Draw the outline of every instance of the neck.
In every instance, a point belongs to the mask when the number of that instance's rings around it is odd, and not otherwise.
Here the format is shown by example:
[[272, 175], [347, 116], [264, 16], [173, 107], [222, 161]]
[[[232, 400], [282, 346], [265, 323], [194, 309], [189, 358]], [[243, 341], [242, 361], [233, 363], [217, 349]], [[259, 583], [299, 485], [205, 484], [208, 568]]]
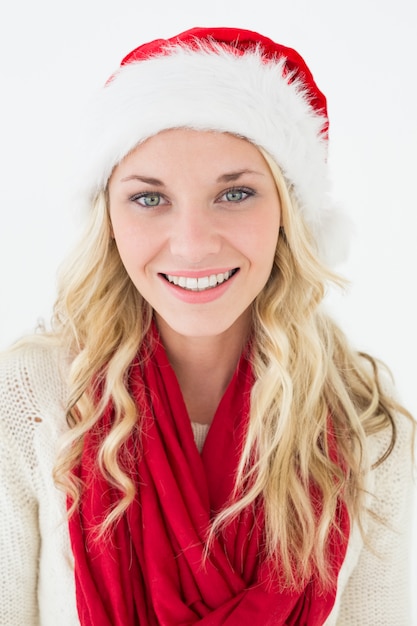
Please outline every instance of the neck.
[[179, 334], [174, 331], [160, 318], [156, 316], [159, 332], [169, 360], [178, 380], [191, 421], [202, 423], [211, 423], [218, 405], [234, 373], [244, 347], [248, 338], [249, 324], [247, 319], [237, 321], [237, 326], [218, 335], [192, 337]]

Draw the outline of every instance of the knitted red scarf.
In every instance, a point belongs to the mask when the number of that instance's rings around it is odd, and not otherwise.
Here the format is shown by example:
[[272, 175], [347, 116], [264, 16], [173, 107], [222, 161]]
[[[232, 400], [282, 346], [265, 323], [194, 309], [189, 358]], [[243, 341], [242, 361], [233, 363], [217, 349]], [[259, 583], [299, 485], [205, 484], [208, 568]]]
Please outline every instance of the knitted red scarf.
[[[190, 422], [178, 383], [162, 346], [158, 343], [150, 359], [140, 359], [132, 365], [129, 381], [130, 390], [143, 416], [140, 439], [138, 432], [134, 432], [127, 443], [126, 459], [138, 459], [135, 463], [126, 461], [137, 489], [137, 497], [117, 524], [107, 540], [95, 541], [96, 529], [121, 496], [102, 476], [96, 466], [97, 443], [111, 428], [113, 412], [109, 406], [98, 426], [89, 432], [77, 474], [86, 484], [78, 511], [70, 518], [69, 527], [74, 556], [78, 613], [82, 626], [244, 626], [317, 626], [323, 624], [334, 603], [336, 589], [321, 591], [316, 580], [311, 580], [302, 591], [282, 591], [271, 577], [271, 566], [262, 558], [263, 536], [261, 507], [244, 511], [214, 542], [207, 559], [203, 559], [206, 533], [214, 513], [222, 509], [230, 499], [240, 452], [247, 425], [250, 391], [253, 380], [250, 365], [244, 354], [217, 410], [201, 455], [196, 448]], [[348, 522], [344, 506], [339, 506], [338, 521], [345, 536], [333, 532], [329, 538], [332, 562], [337, 574], [344, 559], [348, 533]]]

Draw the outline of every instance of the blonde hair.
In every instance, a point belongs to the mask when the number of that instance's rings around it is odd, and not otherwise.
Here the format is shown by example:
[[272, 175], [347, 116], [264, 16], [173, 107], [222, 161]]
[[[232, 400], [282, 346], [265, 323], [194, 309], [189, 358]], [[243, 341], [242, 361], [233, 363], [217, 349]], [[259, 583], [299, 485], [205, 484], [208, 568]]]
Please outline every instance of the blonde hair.
[[[278, 241], [274, 265], [268, 283], [253, 304], [254, 369], [256, 380], [252, 391], [249, 427], [239, 467], [234, 501], [214, 519], [208, 540], [243, 509], [261, 498], [265, 512], [266, 550], [269, 556], [282, 562], [284, 584], [295, 585], [317, 572], [324, 584], [331, 581], [331, 569], [326, 553], [326, 542], [335, 519], [339, 498], [344, 501], [351, 519], [359, 520], [364, 507], [363, 471], [366, 464], [366, 436], [386, 428], [392, 428], [391, 443], [380, 463], [390, 453], [395, 441], [394, 411], [406, 412], [380, 390], [375, 360], [351, 349], [341, 331], [321, 307], [327, 284], [344, 282], [318, 260], [312, 238], [280, 170], [270, 156], [261, 150], [274, 176], [281, 200], [283, 226]], [[52, 334], [68, 349], [71, 359], [68, 386], [68, 420], [70, 427], [55, 467], [55, 479], [73, 499], [73, 511], [79, 503], [80, 489], [71, 472], [80, 459], [85, 435], [100, 419], [110, 399], [114, 407], [114, 424], [97, 451], [100, 470], [123, 494], [115, 509], [110, 512], [101, 531], [106, 532], [132, 502], [135, 492], [133, 483], [118, 461], [120, 450], [140, 418], [126, 385], [127, 370], [151, 324], [152, 310], [133, 285], [123, 266], [111, 233], [107, 193], [103, 191], [96, 198], [85, 235], [62, 273], [54, 313]], [[338, 461], [332, 460], [329, 448], [329, 414], [337, 443]], [[310, 496], [313, 483], [323, 498], [319, 517]], [[99, 402], [94, 401], [98, 384], [103, 391]]]

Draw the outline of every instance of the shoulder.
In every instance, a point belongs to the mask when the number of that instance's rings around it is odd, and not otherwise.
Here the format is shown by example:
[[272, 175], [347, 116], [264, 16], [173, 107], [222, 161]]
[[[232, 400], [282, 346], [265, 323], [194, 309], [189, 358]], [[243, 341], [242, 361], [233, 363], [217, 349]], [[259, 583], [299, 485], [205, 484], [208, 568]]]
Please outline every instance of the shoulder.
[[9, 399], [19, 400], [23, 404], [27, 403], [34, 404], [54, 402], [58, 400], [64, 400], [66, 383], [65, 384], [68, 368], [68, 360], [64, 358], [64, 353], [56, 344], [34, 340], [20, 345], [0, 354], [0, 393], [6, 394]]
[[14, 450], [15, 464], [19, 460], [34, 479], [37, 475], [36, 469], [47, 457], [52, 458], [55, 452], [55, 447], [58, 437], [67, 428], [65, 418], [66, 382], [68, 363], [60, 349], [56, 345], [39, 341], [27, 342], [0, 355], [0, 430], [2, 439], [11, 456]]
[[[368, 435], [369, 455], [369, 463], [371, 467], [371, 474], [374, 474], [376, 482], [380, 476], [384, 484], [394, 468], [410, 477], [412, 473], [412, 452], [414, 441], [416, 423], [412, 416], [402, 409], [401, 403], [394, 379], [389, 371], [385, 366], [380, 364], [376, 373], [380, 390], [383, 395], [393, 403], [392, 420], [393, 425]], [[379, 462], [389, 448], [392, 439], [394, 443], [391, 452], [383, 462]], [[409, 480], [403, 484], [408, 485]]]
[[4, 420], [12, 409], [24, 412], [31, 411], [42, 413], [58, 406], [64, 407], [66, 395], [66, 383], [69, 364], [61, 348], [55, 344], [36, 340], [25, 343], [0, 354], [0, 414]]
[[[367, 490], [368, 518], [368, 535], [373, 537], [373, 541], [388, 544], [390, 538], [394, 541], [399, 540], [406, 543], [411, 535], [412, 505], [415, 495], [414, 476], [413, 449], [415, 437], [415, 427], [410, 418], [400, 412], [396, 412], [393, 416], [393, 426], [368, 437], [368, 450], [370, 466], [368, 470]], [[389, 453], [392, 436], [393, 440], [392, 448]], [[389, 451], [388, 457], [383, 456]]]
[[377, 380], [381, 396], [392, 405], [392, 424], [381, 429], [377, 427], [368, 434], [366, 455], [367, 459], [368, 487], [368, 506], [381, 522], [387, 521], [391, 528], [397, 527], [401, 531], [395, 521], [404, 520], [404, 509], [408, 506], [413, 490], [413, 449], [415, 441], [416, 422], [408, 412], [402, 408], [401, 402], [392, 374], [384, 364], [376, 363], [377, 367], [374, 374]]
[[[412, 449], [416, 423], [412, 417], [403, 407], [396, 387], [394, 378], [388, 367], [382, 362], [365, 355], [366, 358], [361, 359], [362, 371], [374, 388], [373, 402], [376, 409], [378, 401], [389, 408], [393, 423], [384, 426], [382, 421], [376, 417], [366, 420], [366, 429], [365, 464], [372, 474], [378, 475], [386, 472], [388, 467], [401, 461], [400, 465], [411, 467]], [[387, 454], [393, 439], [394, 443], [391, 453]], [[381, 459], [386, 457], [385, 461], [380, 463]]]

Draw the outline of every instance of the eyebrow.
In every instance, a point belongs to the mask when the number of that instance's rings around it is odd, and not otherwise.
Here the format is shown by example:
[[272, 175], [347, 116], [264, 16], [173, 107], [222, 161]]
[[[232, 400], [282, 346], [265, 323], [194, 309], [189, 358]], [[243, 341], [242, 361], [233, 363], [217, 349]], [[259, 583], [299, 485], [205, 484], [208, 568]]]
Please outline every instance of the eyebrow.
[[151, 177], [147, 177], [139, 175], [132, 175], [121, 179], [121, 182], [127, 182], [133, 180], [138, 180], [142, 182], [147, 183], [150, 185], [157, 186], [163, 186], [164, 184], [161, 180]]
[[[221, 183], [233, 182], [237, 180], [242, 176], [246, 174], [251, 174], [263, 176], [263, 173], [248, 169], [243, 169], [235, 172], [231, 172], [223, 174], [217, 178], [216, 182]], [[133, 180], [137, 180], [149, 184], [149, 185], [162, 187], [165, 184], [160, 180], [153, 177], [149, 177], [136, 174], [130, 176], [122, 178], [120, 182], [127, 182]]]
[[234, 172], [226, 173], [217, 178], [217, 182], [223, 183], [224, 182], [232, 182], [237, 180], [242, 176], [246, 174], [253, 174], [257, 175], [264, 176], [264, 173], [248, 169], [244, 169]]

